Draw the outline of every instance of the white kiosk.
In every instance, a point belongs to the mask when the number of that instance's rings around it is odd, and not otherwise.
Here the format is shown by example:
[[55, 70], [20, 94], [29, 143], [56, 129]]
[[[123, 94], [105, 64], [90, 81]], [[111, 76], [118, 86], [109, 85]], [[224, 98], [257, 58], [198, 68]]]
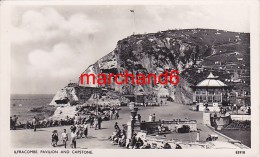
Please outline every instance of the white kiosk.
[[207, 78], [199, 83], [195, 86], [194, 87], [195, 91], [193, 95], [193, 102], [196, 102], [196, 105], [198, 109], [198, 111], [204, 111], [206, 108], [207, 107], [209, 111], [214, 112], [219, 112], [219, 106], [221, 106], [223, 101], [223, 93], [225, 93], [228, 86], [224, 83], [216, 78], [219, 78], [215, 76], [211, 73], [210, 73]]

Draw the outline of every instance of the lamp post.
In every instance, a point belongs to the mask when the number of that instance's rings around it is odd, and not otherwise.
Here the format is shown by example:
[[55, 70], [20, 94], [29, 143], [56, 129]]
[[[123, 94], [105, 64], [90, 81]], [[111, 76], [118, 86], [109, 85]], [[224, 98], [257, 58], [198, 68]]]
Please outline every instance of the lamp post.
[[137, 107], [133, 107], [135, 108], [131, 109], [131, 138], [133, 135], [134, 131], [135, 123], [137, 119], [136, 119], [138, 108]]
[[94, 92], [96, 93], [96, 115], [98, 115], [98, 102], [99, 96], [98, 91]]

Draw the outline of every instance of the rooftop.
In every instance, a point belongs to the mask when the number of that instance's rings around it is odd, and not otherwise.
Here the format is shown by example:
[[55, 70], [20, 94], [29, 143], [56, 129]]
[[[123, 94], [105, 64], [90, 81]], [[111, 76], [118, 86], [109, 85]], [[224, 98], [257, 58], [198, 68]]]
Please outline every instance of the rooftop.
[[204, 80], [197, 84], [196, 87], [226, 87], [227, 85], [221, 81], [216, 79], [219, 77], [213, 75], [212, 72], [208, 75], [207, 79]]

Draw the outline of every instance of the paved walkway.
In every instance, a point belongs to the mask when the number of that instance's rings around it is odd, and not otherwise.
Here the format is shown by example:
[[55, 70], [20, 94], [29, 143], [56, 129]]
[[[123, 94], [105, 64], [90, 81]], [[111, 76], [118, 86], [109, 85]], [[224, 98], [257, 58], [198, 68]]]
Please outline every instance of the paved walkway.
[[[198, 128], [201, 129], [201, 141], [205, 140], [209, 134], [215, 134], [211, 129], [206, 126], [202, 124], [202, 112], [191, 111], [189, 106], [171, 102], [167, 102], [167, 104], [163, 106], [157, 107], [139, 107], [138, 113], [142, 115], [142, 120], [148, 121], [149, 114], [156, 113], [156, 120], [165, 120], [180, 119], [189, 118], [197, 121]], [[130, 113], [128, 107], [122, 107], [122, 110], [120, 112], [120, 116], [118, 120], [114, 120], [106, 121], [102, 122], [102, 130], [96, 130], [92, 128], [89, 128], [89, 138], [82, 138], [77, 140], [77, 148], [83, 149], [104, 148], [109, 148], [116, 149], [121, 147], [113, 145], [108, 139], [114, 130], [113, 127], [115, 122], [118, 122], [119, 126], [122, 127], [122, 124], [126, 124], [130, 118]], [[61, 126], [63, 127], [40, 128], [35, 132], [32, 130], [11, 130], [11, 142], [14, 148], [52, 148], [51, 143], [51, 135], [53, 130], [57, 129], [60, 135], [65, 127], [70, 136], [70, 126]], [[166, 136], [170, 138], [183, 140], [194, 141], [196, 140], [196, 132], [182, 134], [178, 133], [174, 133]], [[223, 137], [219, 136], [219, 141], [227, 141], [227, 139]], [[61, 144], [56, 148], [64, 148]], [[61, 141], [58, 142], [61, 143]]]

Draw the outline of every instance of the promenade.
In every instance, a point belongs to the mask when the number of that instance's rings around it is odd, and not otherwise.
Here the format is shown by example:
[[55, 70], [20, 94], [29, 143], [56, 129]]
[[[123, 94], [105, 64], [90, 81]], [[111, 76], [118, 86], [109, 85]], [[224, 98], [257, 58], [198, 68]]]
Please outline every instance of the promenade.
[[[172, 102], [168, 102], [162, 106], [158, 107], [139, 107], [138, 114], [141, 114], [141, 119], [147, 121], [149, 115], [155, 113], [156, 115], [156, 121], [160, 119], [165, 120], [180, 119], [189, 118], [193, 120], [197, 120], [197, 125], [200, 130], [201, 128], [200, 136], [201, 141], [205, 141], [209, 134], [217, 134], [207, 126], [203, 125], [202, 116], [202, 112], [191, 111], [189, 106], [184, 105]], [[112, 144], [108, 139], [114, 130], [114, 123], [118, 122], [120, 128], [122, 128], [122, 124], [126, 124], [130, 118], [130, 112], [129, 107], [121, 107], [119, 120], [102, 121], [102, 130], [96, 130], [93, 128], [89, 128], [88, 138], [77, 139], [77, 149], [105, 149], [103, 148], [112, 149], [122, 149], [122, 148]], [[15, 148], [53, 148], [51, 145], [51, 136], [53, 130], [58, 130], [59, 136], [63, 131], [63, 129], [67, 129], [68, 134], [70, 139], [70, 126], [62, 126], [60, 127], [40, 128], [35, 132], [32, 130], [11, 130], [11, 145]], [[177, 133], [167, 134], [167, 138], [183, 140], [184, 141], [196, 141], [196, 132], [184, 133], [186, 134]], [[229, 141], [225, 137], [219, 136], [218, 141]], [[57, 149], [64, 147], [60, 138]]]

